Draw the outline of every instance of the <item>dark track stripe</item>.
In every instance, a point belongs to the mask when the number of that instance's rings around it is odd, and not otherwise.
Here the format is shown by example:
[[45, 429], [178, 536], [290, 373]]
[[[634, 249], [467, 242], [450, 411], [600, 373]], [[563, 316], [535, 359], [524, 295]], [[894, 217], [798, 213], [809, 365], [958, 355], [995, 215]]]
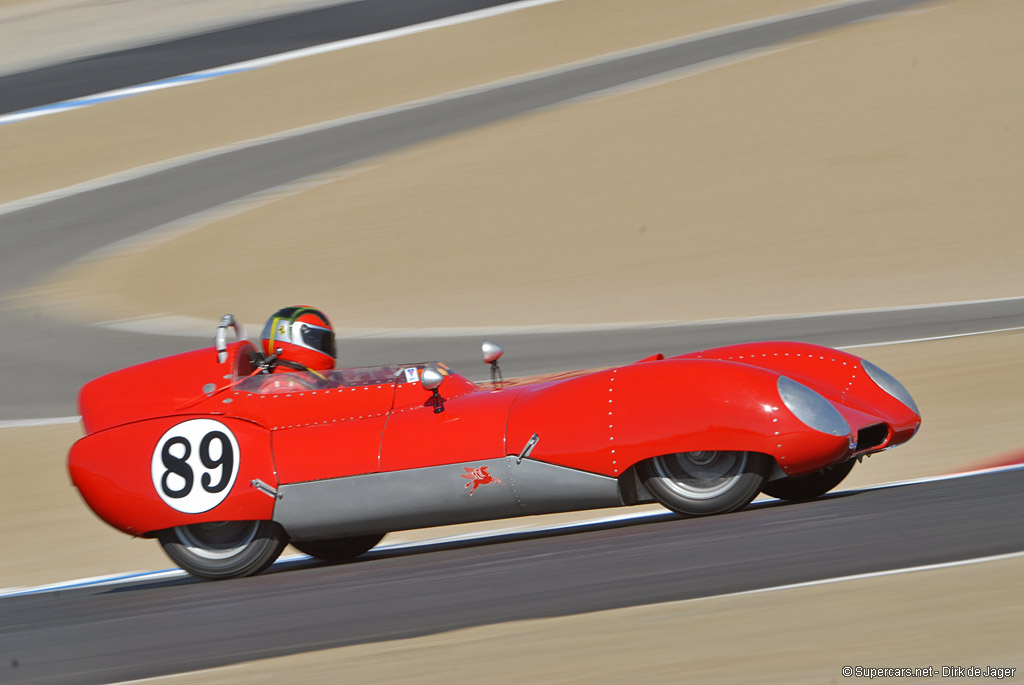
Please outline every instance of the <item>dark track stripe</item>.
[[53, 103], [307, 47], [380, 32], [508, 3], [514, 0], [363, 0], [271, 18], [248, 24], [145, 46], [97, 55], [73, 61], [0, 77], [0, 113], [7, 113]]

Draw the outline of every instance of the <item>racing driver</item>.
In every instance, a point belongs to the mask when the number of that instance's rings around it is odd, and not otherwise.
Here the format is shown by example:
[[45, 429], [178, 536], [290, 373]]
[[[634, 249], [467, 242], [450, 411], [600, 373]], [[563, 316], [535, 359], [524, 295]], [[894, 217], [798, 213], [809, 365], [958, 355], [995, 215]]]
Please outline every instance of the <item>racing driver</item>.
[[261, 365], [263, 374], [293, 373], [286, 384], [284, 379], [272, 382], [276, 386], [265, 390], [287, 390], [293, 387], [275, 387], [279, 385], [289, 386], [292, 381], [303, 384], [312, 389], [328, 381], [323, 372], [333, 369], [336, 357], [336, 347], [334, 330], [325, 314], [318, 309], [306, 306], [292, 306], [280, 309], [272, 314], [266, 323], [261, 334], [261, 344], [265, 358]]

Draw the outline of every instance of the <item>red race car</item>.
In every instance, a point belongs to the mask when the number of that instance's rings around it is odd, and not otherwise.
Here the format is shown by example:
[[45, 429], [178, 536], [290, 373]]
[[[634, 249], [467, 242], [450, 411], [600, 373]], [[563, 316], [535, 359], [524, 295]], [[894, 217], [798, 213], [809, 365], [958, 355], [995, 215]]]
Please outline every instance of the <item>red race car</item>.
[[91, 381], [81, 390], [80, 405], [85, 433], [68, 454], [71, 478], [88, 505], [109, 524], [129, 534], [157, 538], [173, 560], [192, 575], [214, 579], [256, 574], [272, 563], [289, 541], [301, 551], [326, 560], [347, 560], [368, 551], [389, 531], [491, 519], [657, 502], [686, 517], [719, 514], [741, 509], [760, 493], [791, 500], [812, 499], [834, 488], [849, 472], [857, 458], [907, 442], [920, 427], [920, 414], [908, 391], [891, 375], [855, 355], [811, 344], [782, 342], [740, 344], [667, 358], [660, 354], [623, 366], [503, 381], [497, 365], [500, 347], [484, 342], [484, 360], [492, 365], [492, 382], [474, 383], [438, 362], [263, 375], [253, 346], [245, 340], [227, 343], [225, 332], [234, 322], [223, 318], [214, 348], [189, 352], [131, 367]]

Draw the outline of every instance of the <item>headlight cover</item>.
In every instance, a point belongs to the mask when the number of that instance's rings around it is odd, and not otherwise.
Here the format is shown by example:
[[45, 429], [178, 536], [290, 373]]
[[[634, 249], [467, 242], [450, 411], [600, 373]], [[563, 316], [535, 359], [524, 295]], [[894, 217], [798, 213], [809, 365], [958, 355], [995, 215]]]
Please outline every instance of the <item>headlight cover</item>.
[[875, 365], [865, 359], [861, 359], [861, 364], [868, 376], [882, 389], [889, 394], [897, 399], [920, 416], [920, 412], [910, 393], [905, 388], [897, 379], [887, 372]]
[[828, 400], [812, 389], [785, 376], [779, 376], [777, 383], [778, 394], [785, 405], [802, 423], [815, 430], [828, 434], [838, 436], [850, 435], [851, 430], [845, 419], [840, 413]]

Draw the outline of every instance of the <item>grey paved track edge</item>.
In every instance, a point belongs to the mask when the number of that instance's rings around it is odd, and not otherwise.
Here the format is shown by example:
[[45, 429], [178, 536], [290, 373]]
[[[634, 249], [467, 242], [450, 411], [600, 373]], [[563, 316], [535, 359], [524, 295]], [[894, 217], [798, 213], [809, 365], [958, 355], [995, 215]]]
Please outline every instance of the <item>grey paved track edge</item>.
[[314, 565], [236, 581], [215, 582], [182, 581], [69, 591], [0, 599], [0, 680], [7, 682], [105, 682], [147, 677], [338, 646], [397, 639], [498, 622], [547, 617], [710, 596], [815, 580], [1024, 551], [1024, 469], [954, 480], [839, 494], [810, 503], [766, 505], [730, 515], [698, 519], [674, 519], [582, 533], [543, 536], [511, 542], [375, 558], [337, 566]]
[[[889, 310], [704, 323], [529, 334], [460, 335], [420, 338], [342, 338], [338, 342], [339, 366], [350, 367], [419, 360], [439, 360], [476, 381], [489, 379], [489, 368], [481, 363], [480, 344], [485, 337], [496, 339], [507, 350], [501, 364], [506, 377], [626, 364], [659, 352], [668, 356], [729, 344], [767, 340], [795, 340], [834, 347], [963, 334], [1024, 327], [1024, 297], [1000, 301], [932, 306], [908, 310]], [[77, 391], [86, 381], [120, 368], [180, 352], [211, 346], [216, 321], [210, 321], [210, 339], [132, 334], [91, 326], [72, 325], [39, 312], [2, 312], [4, 326], [0, 326], [0, 378], [4, 378], [4, 392], [0, 397], [0, 421], [75, 416]]]

